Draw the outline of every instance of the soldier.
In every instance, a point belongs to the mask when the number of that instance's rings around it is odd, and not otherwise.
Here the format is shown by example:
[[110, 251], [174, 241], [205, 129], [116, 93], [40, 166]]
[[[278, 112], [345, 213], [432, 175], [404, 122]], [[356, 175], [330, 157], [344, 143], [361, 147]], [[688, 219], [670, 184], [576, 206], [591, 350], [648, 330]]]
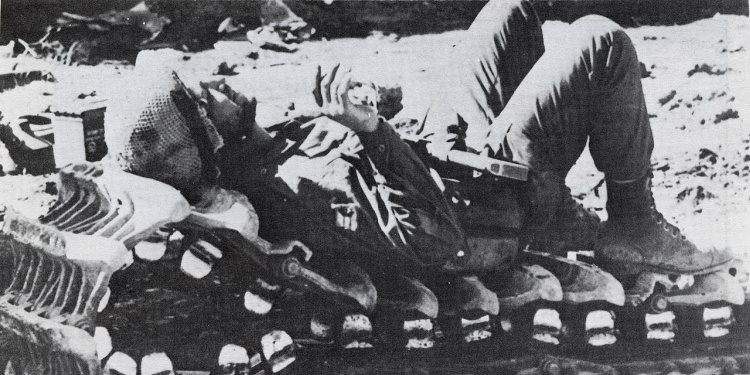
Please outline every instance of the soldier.
[[[444, 313], [475, 318], [483, 314], [496, 315], [501, 308], [513, 309], [537, 299], [561, 301], [563, 291], [580, 294], [574, 300], [624, 300], [622, 286], [599, 273], [589, 273], [562, 286], [555, 276], [541, 268], [516, 268], [516, 252], [527, 243], [549, 245], [555, 237], [565, 239], [562, 250], [594, 242], [599, 220], [571, 198], [564, 179], [588, 142], [595, 164], [606, 175], [609, 219], [595, 245], [596, 254], [620, 276], [647, 272], [701, 274], [717, 271], [732, 259], [728, 252], [701, 252], [656, 210], [651, 192], [650, 159], [653, 141], [641, 86], [639, 64], [631, 41], [618, 25], [600, 16], [584, 17], [569, 26], [565, 40], [545, 50], [540, 23], [528, 0], [492, 0], [484, 7], [470, 28], [466, 40], [451, 56], [458, 64], [424, 118], [417, 142], [407, 145], [377, 113], [372, 87], [354, 81], [350, 71], [337, 66], [325, 72], [318, 68], [313, 95], [321, 111], [265, 129], [255, 122], [255, 102], [219, 81], [202, 85], [209, 116], [224, 141], [216, 154], [206, 150], [210, 139], [188, 130], [197, 118], [178, 93], [167, 106], [174, 113], [150, 124], [161, 134], [181, 133], [181, 137], [145, 137], [153, 133], [122, 130], [122, 111], [108, 109], [107, 122], [119, 129], [107, 132], [110, 154], [124, 169], [173, 184], [189, 198], [200, 199], [200, 185], [214, 184], [246, 194], [260, 217], [260, 236], [271, 241], [299, 239], [314, 251], [313, 267], [345, 274], [346, 260], [364, 269], [376, 286], [378, 297], [395, 298], [401, 288], [394, 275], [418, 279], [435, 291]], [[522, 183], [474, 180], [459, 171], [456, 186], [445, 190], [424, 163], [443, 173], [451, 173], [450, 150], [476, 153], [530, 167], [529, 181]], [[464, 215], [473, 208], [450, 203], [444, 198], [467, 187], [480, 211], [488, 209], [492, 214]], [[377, 299], [371, 287], [359, 291]]]
[[429, 154], [444, 161], [450, 149], [462, 149], [525, 165], [531, 168], [530, 190], [531, 204], [525, 224], [549, 232], [571, 229], [570, 220], [572, 210], [580, 210], [575, 203], [571, 204], [570, 190], [565, 186], [565, 177], [583, 151], [587, 142], [596, 167], [605, 174], [607, 189], [607, 210], [609, 218], [595, 245], [596, 255], [608, 263], [624, 265], [630, 273], [644, 270], [689, 274], [711, 272], [732, 259], [728, 252], [700, 251], [657, 211], [651, 191], [650, 157], [654, 144], [640, 79], [639, 61], [632, 43], [620, 25], [600, 16], [586, 16], [572, 23], [554, 43], [544, 43], [541, 26], [531, 3], [527, 1], [497, 0], [488, 3], [470, 27], [466, 40], [453, 55], [458, 70], [435, 96], [435, 102], [427, 114], [420, 133]]

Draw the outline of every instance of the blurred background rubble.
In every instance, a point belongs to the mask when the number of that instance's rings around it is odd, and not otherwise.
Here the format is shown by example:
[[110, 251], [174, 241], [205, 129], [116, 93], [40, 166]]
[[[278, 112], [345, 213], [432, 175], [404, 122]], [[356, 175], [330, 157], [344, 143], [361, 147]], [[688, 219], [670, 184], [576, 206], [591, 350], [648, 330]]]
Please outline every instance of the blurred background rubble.
[[[30, 44], [37, 42], [33, 49], [44, 54], [53, 49], [57, 55], [68, 53], [67, 59], [93, 63], [101, 59], [133, 59], [139, 49], [169, 46], [180, 50], [195, 51], [210, 48], [220, 39], [243, 39], [248, 31], [266, 37], [272, 34], [285, 43], [296, 43], [309, 38], [366, 37], [373, 30], [379, 30], [386, 34], [409, 35], [467, 28], [486, 1], [416, 1], [248, 0], [183, 1], [179, 0], [103, 0], [92, 2], [77, 0], [4, 0], [2, 6], [3, 19], [0, 25], [0, 44], [19, 38]], [[625, 26], [682, 24], [716, 14], [748, 14], [748, 1], [739, 0], [536, 0], [535, 5], [541, 18], [570, 21], [589, 13], [603, 14]], [[26, 13], [33, 12], [33, 16], [21, 17], [7, 15]], [[16, 45], [16, 51], [24, 50], [22, 45]]]

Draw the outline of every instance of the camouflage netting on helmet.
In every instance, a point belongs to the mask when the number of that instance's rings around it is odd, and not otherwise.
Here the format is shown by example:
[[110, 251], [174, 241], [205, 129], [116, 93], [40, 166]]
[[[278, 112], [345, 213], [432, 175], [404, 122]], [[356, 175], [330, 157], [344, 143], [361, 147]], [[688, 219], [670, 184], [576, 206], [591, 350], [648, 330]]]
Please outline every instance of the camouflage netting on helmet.
[[177, 87], [171, 75], [162, 69], [146, 69], [135, 69], [130, 80], [125, 80], [111, 95], [105, 118], [105, 135], [110, 157], [124, 170], [144, 177], [156, 179], [184, 191], [196, 186], [200, 179], [202, 164], [198, 149], [185, 119], [178, 109], [171, 94]]

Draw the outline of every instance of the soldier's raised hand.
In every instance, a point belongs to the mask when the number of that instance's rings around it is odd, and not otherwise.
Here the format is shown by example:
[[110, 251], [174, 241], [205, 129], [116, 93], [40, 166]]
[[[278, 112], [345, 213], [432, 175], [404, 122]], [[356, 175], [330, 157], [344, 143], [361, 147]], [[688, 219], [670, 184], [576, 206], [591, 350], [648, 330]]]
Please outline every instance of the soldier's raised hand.
[[208, 82], [200, 82], [202, 90], [201, 96], [205, 99], [208, 104], [208, 114], [223, 137], [236, 137], [249, 134], [255, 121], [257, 102], [253, 96], [249, 98], [242, 94], [235, 91], [224, 82], [224, 80]]
[[[342, 69], [339, 63], [328, 72], [324, 74], [318, 65], [315, 81], [315, 87], [313, 92], [317, 105], [321, 107], [322, 113], [345, 126], [357, 132], [372, 132], [377, 128], [378, 120], [377, 103], [373, 100], [360, 100], [352, 101], [350, 91], [353, 87], [351, 69]], [[377, 92], [374, 85], [370, 85], [373, 90]]]

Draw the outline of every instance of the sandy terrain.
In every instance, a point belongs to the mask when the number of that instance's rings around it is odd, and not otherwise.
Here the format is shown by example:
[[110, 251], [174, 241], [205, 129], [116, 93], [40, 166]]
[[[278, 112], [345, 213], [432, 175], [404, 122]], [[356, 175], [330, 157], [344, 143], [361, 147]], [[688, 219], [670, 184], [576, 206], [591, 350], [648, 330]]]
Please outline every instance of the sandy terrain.
[[[742, 16], [718, 16], [682, 26], [632, 28], [627, 30], [649, 75], [643, 82], [656, 143], [653, 160], [655, 170], [654, 191], [659, 209], [700, 246], [731, 247], [739, 257], [748, 258], [750, 246], [750, 70], [750, 19]], [[339, 62], [355, 67], [356, 76], [383, 84], [397, 83], [403, 87], [405, 108], [396, 118], [417, 118], [428, 103], [427, 99], [438, 81], [451, 71], [447, 50], [467, 36], [462, 30], [439, 34], [404, 37], [376, 35], [363, 39], [343, 39], [303, 43], [297, 53], [289, 54], [261, 51], [257, 60], [219, 50], [212, 50], [192, 55], [176, 69], [189, 81], [207, 79], [221, 61], [237, 65], [238, 75], [226, 77], [228, 83], [241, 91], [255, 95], [259, 102], [258, 122], [269, 125], [279, 121], [291, 102], [298, 108], [312, 107], [311, 81], [316, 63], [326, 66]], [[105, 96], [105, 83], [126, 84], [133, 67], [117, 63], [80, 67], [49, 66], [58, 83], [37, 82], [0, 94], [0, 110], [6, 118], [43, 111], [54, 100], [93, 91]], [[45, 193], [47, 177], [8, 176], [0, 178], [0, 208], [11, 205], [33, 217], [44, 212], [55, 197]], [[130, 297], [118, 297], [114, 311], [106, 314], [111, 321], [123, 323], [112, 335], [134, 351], [146, 350], [136, 343], [147, 338], [153, 342], [168, 341], [165, 331], [140, 329], [127, 315], [136, 300], [145, 296], [140, 284], [120, 280], [119, 289]], [[594, 191], [602, 178], [586, 155], [567, 178], [575, 194], [605, 218], [603, 188]], [[198, 292], [179, 290], [178, 284], [189, 279], [163, 280], [176, 289], [161, 294], [166, 301], [187, 300], [184, 306], [197, 305]], [[543, 26], [548, 43], [554, 43], [554, 37], [564, 37], [565, 23], [548, 22]], [[208, 310], [219, 309], [205, 315], [205, 325], [222, 320], [212, 315], [228, 311], [220, 305], [225, 302], [237, 303], [229, 293]], [[238, 336], [237, 323], [228, 323], [207, 331], [230, 332]], [[155, 271], [137, 265], [130, 275], [153, 275]], [[154, 322], [167, 310], [157, 310], [158, 301], [150, 309]], [[220, 340], [221, 334], [206, 333], [207, 341]], [[199, 355], [184, 361], [193, 365], [201, 362]], [[170, 327], [179, 316], [160, 322]], [[181, 330], [171, 329], [172, 334], [180, 335]]]

